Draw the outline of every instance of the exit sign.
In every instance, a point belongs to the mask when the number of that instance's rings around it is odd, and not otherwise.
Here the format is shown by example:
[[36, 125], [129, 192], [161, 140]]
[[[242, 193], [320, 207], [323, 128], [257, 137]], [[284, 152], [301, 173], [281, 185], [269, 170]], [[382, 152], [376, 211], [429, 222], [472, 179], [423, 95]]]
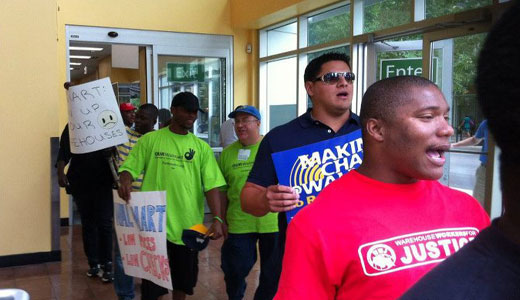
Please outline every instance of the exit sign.
[[171, 63], [167, 63], [167, 77], [168, 81], [183, 82], [191, 82], [195, 81], [200, 82], [204, 82], [204, 64], [191, 64]]
[[[382, 79], [399, 76], [413, 75], [418, 76], [422, 76], [422, 58], [399, 58], [395, 59], [381, 59], [380, 64], [380, 79]], [[437, 77], [437, 63], [438, 59], [434, 57], [432, 66], [433, 74], [432, 78], [435, 83], [436, 81]]]

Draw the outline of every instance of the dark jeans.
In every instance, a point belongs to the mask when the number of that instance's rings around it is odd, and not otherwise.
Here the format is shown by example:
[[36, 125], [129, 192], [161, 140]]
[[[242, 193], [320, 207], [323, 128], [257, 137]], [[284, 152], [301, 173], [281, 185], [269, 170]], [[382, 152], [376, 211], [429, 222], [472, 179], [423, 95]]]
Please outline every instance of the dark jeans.
[[225, 275], [226, 289], [229, 299], [234, 300], [243, 298], [246, 287], [246, 283], [245, 279], [256, 262], [257, 258], [257, 251], [256, 244], [259, 243], [260, 261], [260, 274], [259, 285], [255, 293], [254, 300], [269, 300], [273, 298], [276, 293], [281, 269], [278, 239], [278, 233], [247, 233], [245, 234], [229, 234], [222, 247], [221, 255], [222, 269]]
[[[134, 284], [134, 278], [130, 276], [125, 274], [123, 264], [119, 247], [117, 240], [116, 239], [114, 247], [115, 247], [114, 252], [114, 288], [119, 300], [131, 300], [135, 297]], [[115, 232], [113, 237], [116, 237]]]
[[112, 245], [113, 207], [112, 190], [110, 186], [107, 187], [92, 187], [92, 190], [87, 193], [76, 193], [72, 195], [77, 205], [79, 210], [82, 226], [82, 235], [84, 250], [87, 257], [89, 266], [94, 268], [98, 264], [105, 264], [112, 261]]

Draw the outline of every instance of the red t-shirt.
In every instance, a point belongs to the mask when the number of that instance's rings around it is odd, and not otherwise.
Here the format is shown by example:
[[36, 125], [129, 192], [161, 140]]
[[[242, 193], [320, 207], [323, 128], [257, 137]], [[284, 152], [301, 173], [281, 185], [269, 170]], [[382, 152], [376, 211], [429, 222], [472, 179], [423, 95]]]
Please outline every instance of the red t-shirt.
[[448, 188], [435, 181], [421, 181], [411, 184], [390, 184], [377, 181], [353, 171], [335, 181], [322, 191], [313, 204], [300, 211], [289, 225], [281, 278], [276, 299], [395, 299], [400, 296], [428, 271], [448, 256], [473, 239], [479, 231], [489, 225], [489, 217], [474, 198], [464, 193]]

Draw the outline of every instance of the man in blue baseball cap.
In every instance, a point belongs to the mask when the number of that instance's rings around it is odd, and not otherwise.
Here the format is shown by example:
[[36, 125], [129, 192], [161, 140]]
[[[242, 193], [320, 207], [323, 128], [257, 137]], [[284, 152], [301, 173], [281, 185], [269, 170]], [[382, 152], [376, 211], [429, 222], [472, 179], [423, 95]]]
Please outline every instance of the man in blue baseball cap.
[[246, 105], [239, 105], [241, 106], [237, 106], [234, 111], [231, 112], [228, 116], [228, 117], [233, 118], [235, 118], [237, 114], [243, 113], [254, 116], [257, 120], [261, 120], [261, 116], [259, 112], [254, 106]]
[[259, 250], [261, 263], [259, 285], [255, 293], [254, 299], [270, 299], [276, 291], [277, 285], [277, 278], [271, 275], [279, 272], [278, 222], [276, 213], [269, 213], [261, 218], [242, 212], [240, 200], [240, 193], [254, 162], [262, 137], [260, 133], [261, 115], [255, 107], [247, 105], [239, 106], [228, 115], [235, 120], [234, 128], [239, 139], [225, 148], [220, 157], [220, 167], [228, 185], [221, 189], [225, 222], [228, 227], [228, 237], [224, 242], [221, 252], [222, 269], [225, 275], [226, 289], [229, 299], [238, 300], [243, 298], [246, 287], [245, 279], [256, 262], [257, 258], [257, 242]]

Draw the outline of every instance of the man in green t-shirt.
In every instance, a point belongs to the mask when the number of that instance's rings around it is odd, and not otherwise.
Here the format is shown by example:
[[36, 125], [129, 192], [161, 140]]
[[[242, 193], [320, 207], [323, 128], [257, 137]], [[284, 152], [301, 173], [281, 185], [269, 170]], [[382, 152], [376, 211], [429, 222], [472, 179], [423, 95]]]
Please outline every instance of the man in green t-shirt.
[[[119, 195], [129, 201], [132, 181], [144, 171], [144, 175], [141, 191], [166, 191], [167, 201], [166, 211], [167, 219], [167, 249], [170, 266], [173, 291], [173, 299], [185, 299], [186, 295], [192, 295], [198, 276], [198, 252], [185, 246], [182, 240], [182, 230], [203, 222], [204, 216], [204, 195], [207, 201], [214, 218], [207, 235], [215, 239], [222, 237], [225, 233], [222, 218], [219, 188], [225, 185], [225, 181], [219, 169], [212, 150], [208, 144], [189, 132], [197, 118], [197, 114], [200, 110], [198, 98], [190, 92], [180, 92], [173, 98], [171, 108], [173, 116], [169, 126], [147, 134], [140, 138], [120, 168], [120, 184]], [[142, 299], [156, 299], [167, 292], [164, 288], [156, 287], [149, 290], [143, 290]]]
[[225, 148], [221, 155], [220, 166], [228, 185], [224, 188], [225, 192], [221, 194], [229, 234], [222, 247], [221, 255], [222, 269], [225, 275], [226, 289], [229, 299], [242, 299], [246, 288], [246, 283], [245, 279], [257, 260], [257, 241], [259, 246], [261, 270], [259, 283], [254, 299], [273, 299], [277, 289], [277, 281], [271, 274], [279, 274], [280, 267], [277, 248], [278, 236], [278, 227], [277, 214], [269, 213], [262, 217], [256, 217], [242, 211], [240, 201], [240, 194], [254, 162], [261, 139], [259, 131], [261, 115], [254, 106], [238, 106], [228, 117], [235, 119], [235, 130], [239, 140]]

